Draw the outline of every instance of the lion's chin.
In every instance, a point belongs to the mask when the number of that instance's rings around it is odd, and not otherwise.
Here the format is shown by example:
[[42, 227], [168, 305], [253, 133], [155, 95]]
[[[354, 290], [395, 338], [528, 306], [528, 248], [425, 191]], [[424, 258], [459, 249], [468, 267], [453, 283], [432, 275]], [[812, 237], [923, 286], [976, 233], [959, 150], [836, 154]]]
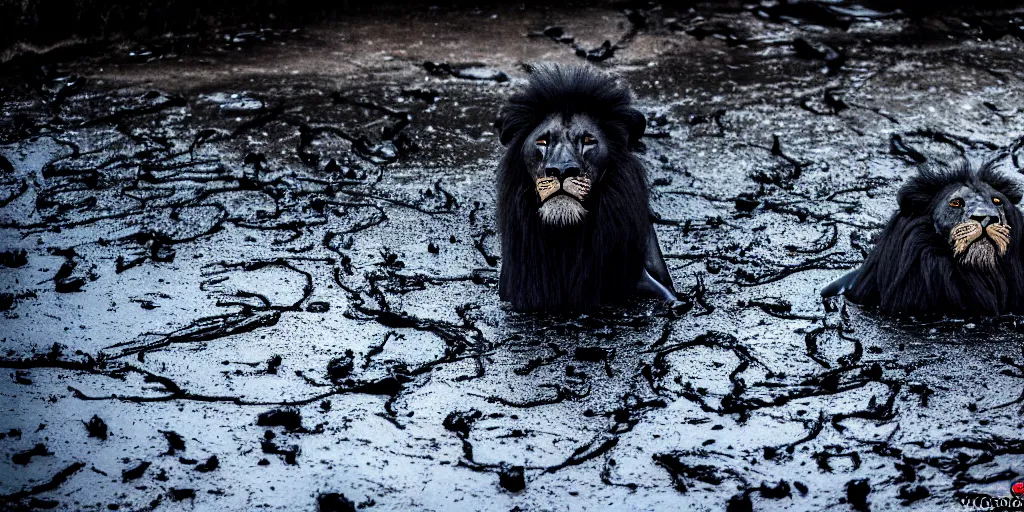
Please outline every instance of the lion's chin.
[[997, 266], [997, 262], [996, 258], [997, 252], [995, 245], [987, 239], [979, 239], [970, 245], [963, 254], [960, 260], [961, 264], [981, 270], [994, 270]]
[[541, 221], [545, 224], [557, 227], [566, 227], [576, 225], [583, 221], [588, 212], [578, 200], [567, 195], [558, 195], [548, 200], [540, 207], [538, 211]]

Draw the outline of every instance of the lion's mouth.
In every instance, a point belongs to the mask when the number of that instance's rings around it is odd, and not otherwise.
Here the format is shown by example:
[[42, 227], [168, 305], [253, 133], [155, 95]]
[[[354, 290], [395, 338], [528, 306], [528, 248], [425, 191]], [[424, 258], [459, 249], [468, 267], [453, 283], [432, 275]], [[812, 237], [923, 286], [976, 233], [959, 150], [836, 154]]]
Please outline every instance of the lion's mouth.
[[538, 212], [543, 223], [556, 226], [569, 226], [579, 224], [588, 213], [582, 204], [590, 191], [590, 180], [581, 176], [574, 176], [561, 181], [555, 177], [544, 177], [536, 180], [536, 189], [542, 204]]
[[555, 177], [545, 177], [536, 179], [536, 189], [542, 203], [561, 192], [570, 195], [578, 201], [582, 202], [590, 192], [590, 179], [580, 176], [573, 176], [562, 181]]
[[995, 268], [996, 256], [1003, 257], [1007, 252], [1010, 241], [1010, 226], [1003, 223], [990, 224], [986, 228], [977, 222], [972, 220], [954, 226], [950, 233], [950, 243], [953, 248], [954, 256], [967, 265], [978, 268]]

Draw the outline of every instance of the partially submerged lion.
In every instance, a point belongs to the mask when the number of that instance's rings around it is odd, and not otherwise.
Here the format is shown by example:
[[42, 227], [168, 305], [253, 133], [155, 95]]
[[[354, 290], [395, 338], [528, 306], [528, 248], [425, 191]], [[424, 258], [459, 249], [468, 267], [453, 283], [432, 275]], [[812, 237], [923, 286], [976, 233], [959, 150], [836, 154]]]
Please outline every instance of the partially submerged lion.
[[899, 209], [888, 222], [875, 247], [862, 265], [826, 287], [822, 292], [823, 296], [845, 295], [853, 303], [877, 307], [889, 314], [914, 315], [980, 316], [1024, 313], [1024, 266], [1021, 261], [1021, 243], [1024, 220], [1016, 205], [1023, 198], [1019, 185], [1008, 176], [999, 172], [992, 161], [976, 168], [965, 161], [952, 166], [940, 166], [922, 171], [907, 182], [898, 193]]
[[650, 218], [645, 169], [629, 149], [644, 134], [646, 118], [631, 106], [630, 93], [609, 77], [589, 67], [577, 66], [535, 66], [525, 90], [513, 96], [502, 112], [499, 138], [507, 147], [498, 171], [498, 227], [501, 234], [502, 267], [499, 286], [501, 298], [520, 310], [588, 310], [605, 303], [619, 301], [638, 292], [667, 300], [675, 300], [672, 281], [666, 267]]

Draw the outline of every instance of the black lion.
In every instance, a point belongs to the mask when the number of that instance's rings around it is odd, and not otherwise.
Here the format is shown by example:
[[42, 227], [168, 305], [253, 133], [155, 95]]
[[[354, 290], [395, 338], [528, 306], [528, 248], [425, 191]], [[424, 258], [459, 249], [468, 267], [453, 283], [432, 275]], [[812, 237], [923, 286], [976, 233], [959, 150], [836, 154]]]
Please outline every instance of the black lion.
[[631, 106], [630, 92], [606, 76], [588, 67], [534, 66], [526, 90], [512, 96], [499, 121], [501, 143], [507, 146], [498, 171], [497, 218], [501, 239], [502, 264], [499, 287], [501, 298], [519, 310], [559, 310], [584, 311], [631, 296], [637, 291], [667, 300], [675, 300], [674, 290], [650, 218], [646, 171], [629, 149], [643, 134], [647, 123], [643, 115]]
[[965, 161], [954, 166], [926, 169], [910, 179], [898, 192], [899, 209], [887, 224], [875, 247], [861, 266], [831, 284], [821, 292], [824, 297], [843, 294], [854, 303], [878, 307], [886, 313], [922, 316], [986, 316], [1024, 312], [1024, 267], [1021, 260], [1021, 236], [1024, 220], [1016, 205], [1022, 198], [1022, 191], [1011, 178], [997, 171], [993, 161], [975, 169]]

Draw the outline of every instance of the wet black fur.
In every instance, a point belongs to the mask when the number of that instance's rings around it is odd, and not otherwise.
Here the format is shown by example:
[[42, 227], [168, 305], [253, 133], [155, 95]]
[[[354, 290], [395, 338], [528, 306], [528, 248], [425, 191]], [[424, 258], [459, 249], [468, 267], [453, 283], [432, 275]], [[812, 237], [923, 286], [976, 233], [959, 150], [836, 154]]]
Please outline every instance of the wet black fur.
[[[966, 161], [957, 165], [925, 170], [908, 181], [898, 192], [899, 209], [890, 220], [874, 248], [860, 269], [843, 278], [848, 280], [847, 299], [859, 304], [878, 307], [886, 313], [922, 316], [981, 316], [1024, 313], [1024, 266], [1021, 259], [1024, 236], [1024, 218], [1016, 206], [1022, 198], [1021, 190], [1011, 178], [997, 171], [991, 161], [975, 170]], [[954, 184], [985, 182], [1008, 198], [1011, 203], [1004, 206], [1007, 221], [1011, 228], [1011, 241], [1005, 257], [998, 257], [996, 271], [985, 271], [959, 265], [954, 261], [950, 244], [937, 233], [933, 223], [932, 212], [944, 202], [943, 190]]]
[[[646, 123], [643, 115], [632, 107], [628, 90], [615, 84], [610, 78], [584, 67], [550, 67], [535, 70], [525, 91], [514, 95], [501, 115], [501, 142], [508, 145], [498, 171], [498, 227], [501, 234], [502, 260], [499, 295], [520, 310], [589, 310], [601, 304], [622, 300], [634, 294], [643, 269], [651, 227], [645, 169], [629, 149], [643, 133]], [[542, 224], [537, 213], [540, 203], [532, 181], [521, 156], [525, 137], [548, 116], [556, 111], [568, 116], [582, 112], [592, 117], [606, 136], [609, 148], [608, 161], [602, 163], [602, 176], [595, 182], [585, 205], [589, 213], [581, 224], [567, 228], [555, 228]]]

